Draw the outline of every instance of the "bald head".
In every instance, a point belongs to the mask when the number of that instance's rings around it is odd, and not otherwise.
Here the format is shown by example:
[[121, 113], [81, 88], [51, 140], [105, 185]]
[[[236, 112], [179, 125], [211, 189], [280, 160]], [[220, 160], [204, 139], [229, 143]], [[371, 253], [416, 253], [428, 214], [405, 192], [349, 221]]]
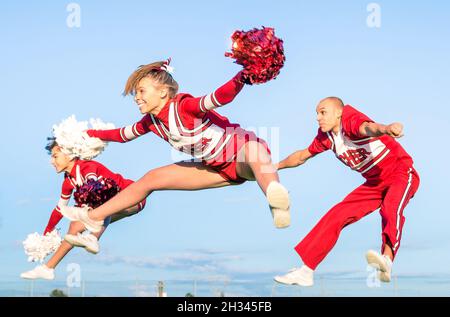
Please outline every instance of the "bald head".
[[317, 115], [317, 119], [320, 127], [323, 132], [328, 132], [333, 130], [335, 132], [339, 130], [342, 113], [344, 106], [343, 102], [340, 98], [336, 97], [328, 97], [321, 100], [318, 105], [316, 109]]
[[323, 99], [319, 102], [319, 106], [321, 105], [333, 107], [337, 109], [338, 110], [343, 108], [344, 107], [344, 103], [343, 102], [340, 98], [336, 97], [328, 97]]

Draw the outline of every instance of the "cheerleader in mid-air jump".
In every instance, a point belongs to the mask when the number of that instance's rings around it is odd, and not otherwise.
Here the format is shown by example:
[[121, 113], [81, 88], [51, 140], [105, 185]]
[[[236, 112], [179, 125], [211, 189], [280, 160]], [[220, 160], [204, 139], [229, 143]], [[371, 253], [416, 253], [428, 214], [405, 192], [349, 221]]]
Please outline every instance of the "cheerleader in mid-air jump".
[[[56, 138], [52, 138], [46, 148], [51, 156], [51, 163], [54, 167], [57, 173], [64, 172], [64, 178], [60, 200], [58, 204], [51, 214], [50, 218], [44, 232], [44, 236], [48, 233], [52, 232], [63, 216], [60, 212], [61, 208], [68, 205], [71, 196], [74, 196], [76, 202], [80, 205], [84, 203], [94, 206], [100, 204], [111, 196], [130, 185], [134, 181], [124, 178], [119, 174], [114, 173], [100, 163], [93, 160], [84, 160], [79, 158], [76, 153], [58, 143]], [[22, 273], [21, 277], [27, 279], [45, 279], [50, 280], [54, 279], [54, 269], [59, 263], [70, 251], [75, 246], [85, 247], [88, 252], [95, 254], [99, 252], [98, 240], [109, 224], [124, 218], [135, 214], [143, 209], [145, 205], [145, 199], [127, 208], [125, 208], [113, 216], [106, 219], [104, 224], [99, 232], [91, 234], [80, 234], [85, 230], [85, 226], [79, 222], [72, 221], [69, 228], [68, 233], [51, 258], [46, 264], [40, 265], [29, 271]], [[65, 121], [73, 124], [74, 118], [70, 118]], [[92, 198], [93, 194], [96, 201]]]
[[109, 201], [96, 209], [69, 207], [60, 209], [64, 216], [81, 221], [90, 231], [98, 232], [103, 224], [104, 219], [141, 201], [155, 190], [197, 190], [241, 184], [248, 180], [256, 181], [266, 196], [276, 228], [284, 228], [290, 225], [290, 204], [288, 192], [284, 186], [280, 184], [276, 169], [272, 164], [270, 151], [265, 141], [259, 138], [252, 132], [244, 130], [237, 124], [230, 123], [227, 118], [218, 114], [215, 110], [231, 102], [249, 80], [245, 70], [240, 72], [229, 81], [211, 94], [196, 98], [188, 94], [178, 93], [178, 84], [171, 75], [170, 60], [157, 62], [142, 66], [132, 73], [125, 86], [124, 95], [131, 94], [144, 117], [137, 123], [120, 129], [102, 130], [88, 130], [87, 134], [105, 141], [128, 142], [150, 132], [165, 140], [174, 148], [195, 158], [191, 161], [185, 161], [158, 168], [150, 171], [135, 183], [131, 185]]

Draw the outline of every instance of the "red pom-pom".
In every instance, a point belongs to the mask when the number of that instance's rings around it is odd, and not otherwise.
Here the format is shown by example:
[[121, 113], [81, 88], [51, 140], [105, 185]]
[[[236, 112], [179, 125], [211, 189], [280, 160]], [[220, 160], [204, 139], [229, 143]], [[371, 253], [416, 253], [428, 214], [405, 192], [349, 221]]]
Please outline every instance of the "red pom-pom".
[[258, 84], [266, 82], [277, 77], [284, 64], [285, 59], [283, 45], [283, 41], [275, 36], [274, 29], [264, 27], [261, 29], [254, 29], [246, 32], [242, 31], [235, 31], [231, 37], [232, 41], [232, 53], [225, 53], [225, 56], [235, 59], [235, 63], [243, 66], [242, 79], [246, 84]]
[[77, 186], [76, 192], [74, 194], [74, 199], [78, 207], [79, 206], [86, 205], [92, 208], [96, 208], [103, 204], [118, 193], [120, 189], [114, 180], [108, 178], [99, 180], [90, 179], [85, 183], [81, 186]]

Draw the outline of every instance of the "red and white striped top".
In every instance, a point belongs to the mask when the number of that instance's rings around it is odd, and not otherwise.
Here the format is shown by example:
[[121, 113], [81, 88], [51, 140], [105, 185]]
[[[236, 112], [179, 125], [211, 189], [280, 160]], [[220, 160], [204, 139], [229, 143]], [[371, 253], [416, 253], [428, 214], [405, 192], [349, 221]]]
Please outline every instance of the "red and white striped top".
[[379, 178], [392, 172], [399, 160], [406, 161], [412, 165], [413, 163], [412, 158], [394, 138], [386, 135], [379, 137], [369, 137], [361, 136], [359, 130], [360, 126], [365, 122], [374, 122], [373, 120], [349, 105], [345, 105], [343, 110], [340, 131], [336, 136], [332, 131], [325, 133], [319, 129], [317, 135], [307, 150], [313, 155], [329, 150], [333, 151], [338, 159], [353, 170], [360, 173], [366, 178]]
[[[47, 232], [51, 232], [63, 217], [60, 211], [60, 206], [67, 206], [74, 190], [85, 183], [90, 179], [100, 180], [103, 178], [109, 178], [114, 180], [122, 191], [134, 181], [125, 178], [119, 174], [114, 173], [100, 163], [95, 161], [76, 160], [74, 165], [70, 173], [65, 173], [59, 202], [53, 211], [44, 232], [44, 236]], [[144, 203], [140, 203], [139, 209], [142, 210], [144, 206]]]
[[227, 118], [217, 113], [215, 109], [231, 102], [242, 89], [244, 84], [240, 81], [241, 73], [238, 73], [235, 77], [209, 95], [198, 97], [194, 97], [188, 94], [178, 94], [167, 102], [158, 115], [147, 114], [135, 124], [121, 128], [109, 130], [88, 130], [87, 133], [92, 137], [97, 137], [105, 141], [126, 142], [133, 140], [147, 133], [152, 132], [169, 143], [173, 148], [190, 155], [213, 167], [233, 158], [236, 154], [238, 134], [242, 135], [243, 131], [238, 124], [230, 123]]

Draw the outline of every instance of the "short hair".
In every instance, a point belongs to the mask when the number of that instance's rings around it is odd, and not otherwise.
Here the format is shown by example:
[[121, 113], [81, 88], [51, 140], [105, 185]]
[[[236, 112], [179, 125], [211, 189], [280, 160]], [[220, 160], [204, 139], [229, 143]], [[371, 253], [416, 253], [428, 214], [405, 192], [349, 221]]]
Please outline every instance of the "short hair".
[[55, 137], [47, 137], [48, 143], [45, 147], [45, 148], [48, 152], [48, 154], [51, 154], [52, 149], [57, 146], [58, 146], [58, 142], [57, 144], [56, 139]]
[[135, 95], [137, 86], [140, 81], [141, 80], [146, 77], [149, 77], [155, 80], [159, 84], [163, 85], [167, 87], [169, 91], [168, 92], [169, 98], [173, 98], [177, 93], [179, 88], [178, 84], [168, 72], [161, 69], [161, 67], [167, 62], [161, 61], [153, 63], [139, 66], [129, 77], [126, 84], [123, 94], [125, 96], [130, 94]]

